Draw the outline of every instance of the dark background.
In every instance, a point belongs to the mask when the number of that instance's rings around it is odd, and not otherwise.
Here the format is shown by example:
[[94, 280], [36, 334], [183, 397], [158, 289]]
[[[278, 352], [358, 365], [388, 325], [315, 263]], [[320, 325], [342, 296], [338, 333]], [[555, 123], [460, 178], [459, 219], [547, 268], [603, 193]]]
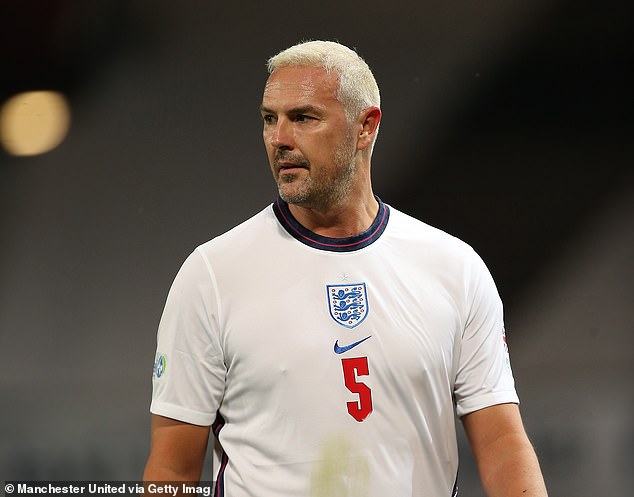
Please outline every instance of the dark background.
[[[572, 1], [390, 2], [324, 2], [270, 1], [222, 5], [207, 1], [174, 2], [142, 0], [76, 1], [0, 1], [0, 102], [21, 91], [51, 89], [64, 93], [72, 106], [71, 133], [61, 145], [47, 154], [20, 159], [0, 150], [0, 474], [2, 479], [139, 479], [148, 450], [148, 410], [156, 328], [169, 285], [184, 258], [196, 246], [259, 211], [276, 196], [262, 145], [258, 109], [269, 56], [303, 39], [334, 39], [356, 48], [373, 69], [381, 89], [384, 118], [373, 162], [375, 192], [387, 203], [468, 241], [487, 261], [505, 303], [507, 335], [526, 425], [536, 447], [552, 495], [622, 496], [634, 485], [633, 296], [634, 201], [632, 97], [633, 24], [625, 2], [601, 2], [592, 7]], [[461, 496], [482, 496], [468, 448], [462, 440]]]

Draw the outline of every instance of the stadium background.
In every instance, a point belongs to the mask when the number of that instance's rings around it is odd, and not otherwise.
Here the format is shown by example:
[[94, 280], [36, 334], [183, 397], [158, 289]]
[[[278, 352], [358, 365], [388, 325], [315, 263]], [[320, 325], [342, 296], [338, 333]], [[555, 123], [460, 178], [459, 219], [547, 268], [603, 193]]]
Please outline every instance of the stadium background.
[[[625, 2], [603, 1], [592, 9], [576, 2], [559, 0], [456, 2], [302, 2], [280, 1], [222, 4], [215, 2], [25, 0], [18, 2], [2, 0], [0, 7], [0, 102], [26, 90], [57, 90], [67, 97], [71, 114], [70, 130], [60, 145], [47, 153], [23, 157], [0, 151], [0, 475], [4, 479], [139, 479], [147, 452], [150, 381], [156, 328], [169, 284], [182, 261], [194, 247], [260, 210], [275, 194], [260, 138], [259, 105], [267, 57], [302, 39], [336, 39], [357, 49], [373, 69], [382, 91], [384, 119], [373, 162], [375, 191], [388, 203], [468, 241], [487, 261], [505, 302], [507, 335], [526, 424], [540, 458], [551, 495], [622, 496], [634, 486], [633, 296], [634, 186], [632, 171], [632, 37]], [[468, 448], [462, 439], [461, 496], [482, 496]]]

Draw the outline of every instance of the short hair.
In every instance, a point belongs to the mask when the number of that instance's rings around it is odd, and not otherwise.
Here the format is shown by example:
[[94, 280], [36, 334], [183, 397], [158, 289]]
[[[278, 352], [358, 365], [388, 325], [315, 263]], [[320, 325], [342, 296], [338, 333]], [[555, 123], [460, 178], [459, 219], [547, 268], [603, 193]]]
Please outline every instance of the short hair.
[[302, 42], [284, 50], [269, 59], [267, 63], [269, 74], [280, 68], [290, 66], [299, 66], [320, 67], [328, 73], [337, 73], [339, 80], [339, 86], [336, 97], [342, 104], [347, 117], [350, 122], [357, 118], [361, 111], [371, 106], [380, 106], [380, 95], [377, 83], [367, 63], [353, 50], [337, 42], [316, 40]]

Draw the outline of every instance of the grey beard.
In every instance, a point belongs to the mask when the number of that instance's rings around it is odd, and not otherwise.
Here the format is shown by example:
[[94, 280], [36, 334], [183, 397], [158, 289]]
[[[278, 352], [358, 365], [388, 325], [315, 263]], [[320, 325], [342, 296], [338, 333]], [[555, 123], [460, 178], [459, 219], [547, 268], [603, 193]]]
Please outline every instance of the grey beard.
[[350, 194], [352, 187], [352, 181], [354, 177], [356, 169], [356, 163], [354, 159], [354, 154], [345, 152], [344, 150], [336, 150], [334, 160], [338, 165], [347, 164], [334, 176], [329, 178], [323, 177], [316, 178], [310, 174], [301, 187], [292, 193], [283, 193], [283, 184], [290, 183], [295, 180], [295, 176], [286, 175], [278, 180], [278, 188], [281, 198], [288, 203], [321, 211], [325, 211], [333, 206], [338, 204]]

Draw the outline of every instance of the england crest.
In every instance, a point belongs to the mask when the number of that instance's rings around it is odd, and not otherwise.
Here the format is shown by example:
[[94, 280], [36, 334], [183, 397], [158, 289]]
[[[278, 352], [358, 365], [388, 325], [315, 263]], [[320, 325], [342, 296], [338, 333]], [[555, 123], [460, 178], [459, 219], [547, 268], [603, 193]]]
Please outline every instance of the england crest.
[[356, 283], [354, 284], [332, 285], [327, 285], [327, 290], [330, 315], [338, 324], [348, 328], [353, 328], [360, 324], [367, 316], [368, 312], [367, 292], [365, 283]]

